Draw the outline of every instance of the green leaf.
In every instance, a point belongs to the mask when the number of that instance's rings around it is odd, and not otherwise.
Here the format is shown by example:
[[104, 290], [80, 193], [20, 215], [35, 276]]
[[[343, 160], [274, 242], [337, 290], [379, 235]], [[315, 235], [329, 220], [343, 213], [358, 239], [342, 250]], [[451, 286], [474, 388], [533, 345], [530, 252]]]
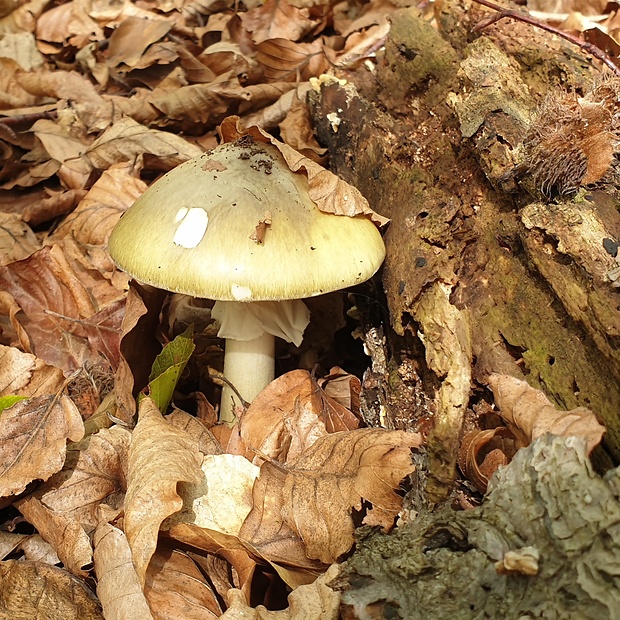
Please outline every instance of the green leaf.
[[0, 414], [6, 409], [10, 407], [16, 403], [27, 399], [30, 397], [15, 395], [9, 395], [0, 397]]
[[173, 393], [180, 377], [195, 348], [193, 341], [193, 326], [190, 326], [185, 332], [166, 345], [154, 361], [148, 385], [145, 392], [154, 400], [162, 414], [166, 411], [172, 399]]

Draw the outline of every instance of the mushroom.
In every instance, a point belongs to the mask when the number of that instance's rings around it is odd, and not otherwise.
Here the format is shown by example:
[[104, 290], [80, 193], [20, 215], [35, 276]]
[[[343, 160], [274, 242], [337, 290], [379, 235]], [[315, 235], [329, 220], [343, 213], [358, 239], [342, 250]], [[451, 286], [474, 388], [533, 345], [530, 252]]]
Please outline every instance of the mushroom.
[[[225, 338], [224, 375], [245, 401], [250, 401], [274, 378], [275, 336], [299, 346], [309, 319], [309, 312], [301, 299], [337, 290], [363, 282], [377, 271], [385, 256], [385, 247], [376, 225], [365, 215], [350, 217], [321, 212], [310, 197], [308, 175], [291, 170], [277, 147], [246, 136], [236, 141], [224, 144], [175, 168], [155, 182], [124, 214], [110, 236], [108, 247], [111, 256], [118, 266], [138, 281], [171, 291], [216, 300], [211, 315], [221, 323], [219, 336]], [[239, 402], [231, 389], [224, 387], [219, 420], [230, 422], [234, 419], [234, 403]]]

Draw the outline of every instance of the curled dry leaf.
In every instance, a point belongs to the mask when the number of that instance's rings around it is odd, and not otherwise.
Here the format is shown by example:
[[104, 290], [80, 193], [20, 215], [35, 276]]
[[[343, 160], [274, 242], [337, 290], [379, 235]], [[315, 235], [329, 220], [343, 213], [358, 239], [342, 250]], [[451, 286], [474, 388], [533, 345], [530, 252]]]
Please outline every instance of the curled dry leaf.
[[505, 427], [498, 427], [493, 429], [469, 431], [463, 438], [457, 459], [460, 467], [465, 475], [476, 487], [482, 493], [486, 492], [488, 483], [493, 473], [500, 467], [508, 464], [516, 452], [515, 440], [511, 431]]
[[358, 428], [360, 422], [350, 411], [325, 394], [307, 370], [294, 370], [272, 381], [254, 400], [242, 417], [240, 423], [241, 436], [245, 444], [260, 457], [286, 462], [295, 458], [312, 445], [318, 438], [330, 433]]
[[220, 129], [223, 141], [228, 142], [236, 140], [245, 135], [249, 135], [255, 140], [272, 144], [278, 148], [292, 171], [306, 174], [308, 179], [310, 196], [320, 210], [329, 213], [352, 217], [358, 215], [367, 215], [378, 225], [385, 225], [389, 220], [378, 214], [371, 209], [367, 201], [358, 190], [341, 179], [337, 176], [289, 146], [278, 141], [269, 134], [257, 127], [241, 128], [239, 117], [231, 116], [223, 120]]
[[151, 609], [158, 620], [205, 620], [219, 618], [223, 611], [209, 583], [197, 565], [189, 556], [182, 552], [168, 549], [156, 550], [149, 567], [146, 578], [144, 593]]
[[[0, 609], [4, 620], [15, 620], [29, 618], [53, 618], [57, 620], [104, 620], [101, 609], [99, 602], [82, 580], [78, 580], [65, 570], [39, 562], [9, 560], [0, 564]], [[112, 620], [111, 616], [104, 619]]]
[[4, 411], [0, 417], [0, 444], [2, 448], [2, 458], [0, 464], [0, 497], [21, 493], [30, 482], [37, 479], [47, 480], [50, 476], [60, 470], [65, 460], [67, 440], [78, 441], [83, 437], [84, 427], [80, 414], [73, 402], [65, 394], [58, 397], [48, 396], [36, 397], [17, 403]]
[[92, 561], [92, 547], [88, 536], [78, 521], [70, 517], [56, 513], [34, 496], [30, 496], [15, 503], [15, 504], [27, 521], [36, 527], [43, 539], [51, 545], [66, 569], [77, 576], [86, 577]]
[[597, 444], [599, 444], [606, 428], [600, 423], [593, 412], [583, 407], [579, 407], [570, 411], [562, 411], [555, 408], [542, 391], [533, 388], [526, 382], [507, 375], [493, 374], [488, 378], [488, 383], [492, 390], [501, 416], [506, 422], [516, 436], [526, 445], [535, 439], [546, 433], [567, 437], [572, 436], [582, 437], [586, 442], [588, 455]]
[[177, 483], [182, 482], [198, 483], [202, 476], [201, 470], [202, 456], [194, 439], [183, 431], [172, 426], [165, 421], [152, 399], [144, 398], [140, 405], [138, 422], [133, 432], [129, 455], [125, 509], [125, 530], [132, 552], [133, 561], [140, 583], [144, 583], [148, 563], [155, 550], [159, 531], [162, 521], [182, 508], [184, 502], [177, 492]]
[[106, 620], [153, 620], [148, 604], [142, 590], [141, 584], [132, 563], [132, 555], [125, 534], [119, 529], [107, 523], [103, 523], [98, 526], [93, 539], [94, 549], [94, 565], [98, 581], [97, 586], [97, 594], [104, 610]]
[[8, 395], [41, 396], [56, 393], [64, 383], [64, 376], [60, 369], [46, 365], [43, 361], [31, 354], [22, 352], [15, 348], [0, 345], [0, 396]]
[[409, 449], [421, 445], [421, 435], [380, 429], [360, 429], [351, 431], [335, 433], [320, 438], [297, 459], [284, 469], [271, 461], [262, 465], [260, 475], [254, 486], [253, 507], [239, 534], [251, 543], [266, 557], [281, 561], [289, 554], [289, 549], [297, 549], [301, 543], [308, 558], [330, 564], [352, 547], [354, 524], [351, 514], [353, 510], [362, 510], [363, 500], [374, 506], [367, 512], [364, 522], [389, 530], [402, 506], [402, 499], [395, 492], [403, 478], [414, 470]]

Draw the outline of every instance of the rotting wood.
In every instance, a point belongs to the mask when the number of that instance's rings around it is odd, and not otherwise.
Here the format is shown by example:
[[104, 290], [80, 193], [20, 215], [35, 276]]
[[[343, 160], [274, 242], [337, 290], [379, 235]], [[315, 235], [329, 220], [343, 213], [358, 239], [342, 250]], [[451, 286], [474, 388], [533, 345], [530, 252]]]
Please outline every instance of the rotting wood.
[[[601, 183], [595, 191], [553, 202], [532, 198], [518, 179], [527, 127], [544, 95], [552, 89], [586, 89], [599, 71], [577, 50], [506, 19], [478, 34], [469, 32], [485, 12], [459, 0], [442, 3], [437, 10], [439, 33], [414, 9], [401, 10], [392, 17], [392, 30], [375, 72], [356, 71], [347, 85], [327, 84], [310, 98], [320, 141], [329, 147], [332, 169], [363, 192], [374, 209], [392, 220], [385, 236], [389, 254], [382, 275], [393, 333], [388, 333], [388, 389], [399, 391], [407, 380], [423, 383], [432, 403], [423, 400], [423, 411], [387, 398], [390, 426], [419, 428], [428, 422], [429, 409], [436, 408], [449, 375], [418, 355], [409, 377], [399, 371], [412, 348], [428, 352], [430, 335], [433, 347], [460, 354], [440, 330], [428, 335], [426, 309], [438, 285], [446, 288], [448, 302], [468, 326], [471, 339], [471, 391], [465, 399], [486, 394], [486, 379], [491, 372], [514, 375], [543, 390], [560, 408], [589, 407], [603, 419], [609, 431], [603, 443], [609, 458], [620, 461], [620, 291], [609, 278], [615, 261], [603, 244], [620, 238], [620, 221], [615, 193]], [[453, 428], [436, 427], [429, 437], [431, 501], [449, 495], [459, 437], [458, 416], [452, 414]], [[336, 129], [330, 121], [336, 113], [341, 122]]]

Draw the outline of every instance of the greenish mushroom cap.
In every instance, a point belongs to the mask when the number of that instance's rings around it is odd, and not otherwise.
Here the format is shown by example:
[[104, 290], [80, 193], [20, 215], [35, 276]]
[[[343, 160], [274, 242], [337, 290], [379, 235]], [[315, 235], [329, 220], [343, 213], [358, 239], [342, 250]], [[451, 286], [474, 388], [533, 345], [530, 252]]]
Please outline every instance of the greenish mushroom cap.
[[259, 301], [297, 299], [318, 295], [364, 282], [376, 272], [385, 257], [385, 246], [375, 225], [365, 216], [347, 217], [320, 212], [309, 196], [306, 176], [290, 170], [276, 147], [246, 139], [224, 144], [175, 168], [152, 185], [125, 213], [112, 232], [108, 246], [110, 254], [119, 267], [138, 281], [164, 289], [210, 299], [232, 301]]

